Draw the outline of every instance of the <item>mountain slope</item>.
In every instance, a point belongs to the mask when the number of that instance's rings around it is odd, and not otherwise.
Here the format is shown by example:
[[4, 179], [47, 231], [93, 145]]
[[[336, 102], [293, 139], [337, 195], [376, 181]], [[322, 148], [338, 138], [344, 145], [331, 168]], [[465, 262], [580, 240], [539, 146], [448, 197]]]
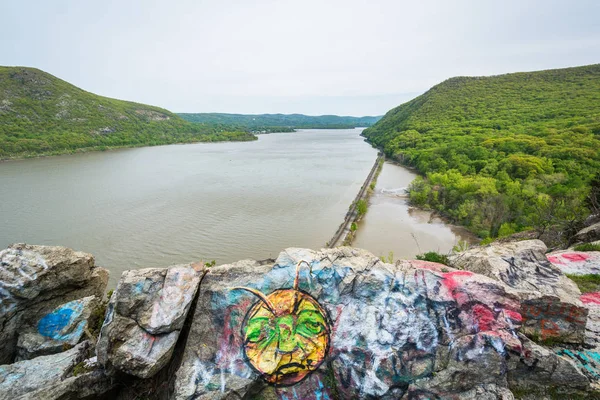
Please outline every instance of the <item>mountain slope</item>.
[[363, 117], [338, 116], [334, 115], [310, 116], [299, 114], [259, 114], [255, 115], [249, 114], [202, 113], [181, 113], [180, 116], [185, 119], [192, 122], [213, 123], [217, 123], [242, 126], [252, 130], [260, 130], [264, 129], [269, 130], [273, 128], [301, 129], [334, 128], [345, 128], [364, 127], [371, 126], [381, 118], [380, 116], [373, 117], [369, 116]]
[[254, 139], [251, 134], [239, 132], [234, 133], [223, 132], [221, 127], [192, 124], [166, 110], [156, 107], [98, 96], [83, 90], [38, 69], [21, 67], [0, 67], [0, 159], [40, 154], [53, 154], [88, 148], [101, 149], [107, 147], [152, 145], [170, 143], [236, 139], [245, 140]]
[[600, 171], [600, 64], [573, 68], [485, 77], [463, 77], [453, 78], [437, 85], [424, 94], [390, 111], [375, 125], [364, 132], [369, 141], [383, 149], [387, 155], [415, 168], [428, 178], [416, 181], [412, 188], [411, 197], [413, 203], [435, 209], [484, 236], [496, 236], [532, 227], [542, 231], [550, 224], [577, 220], [573, 213], [581, 210], [592, 177]]

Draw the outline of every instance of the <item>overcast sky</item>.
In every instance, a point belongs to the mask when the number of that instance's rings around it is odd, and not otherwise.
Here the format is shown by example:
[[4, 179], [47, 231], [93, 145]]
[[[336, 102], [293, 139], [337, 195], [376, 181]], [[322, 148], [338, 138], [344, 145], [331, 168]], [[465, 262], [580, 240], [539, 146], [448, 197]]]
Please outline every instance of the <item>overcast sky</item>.
[[91, 92], [111, 97], [161, 106], [176, 112], [288, 113], [359, 115], [383, 114], [391, 108], [418, 95], [437, 83], [456, 75], [487, 75], [600, 63], [600, 0], [540, 1], [516, 0], [431, 1], [375, 0], [210, 0], [131, 1], [87, 0], [0, 0], [0, 65], [19, 65], [37, 67]]

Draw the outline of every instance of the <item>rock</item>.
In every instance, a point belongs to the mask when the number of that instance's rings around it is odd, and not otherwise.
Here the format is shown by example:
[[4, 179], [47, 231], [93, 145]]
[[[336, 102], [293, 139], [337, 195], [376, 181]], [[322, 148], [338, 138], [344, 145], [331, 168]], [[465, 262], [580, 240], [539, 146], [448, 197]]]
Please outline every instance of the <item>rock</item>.
[[520, 358], [514, 358], [509, 361], [510, 365], [508, 376], [508, 383], [511, 390], [521, 392], [543, 393], [551, 389], [563, 391], [563, 394], [579, 390], [584, 391], [589, 387], [589, 380], [577, 367], [571, 360], [560, 355], [533, 342], [524, 337], [520, 337], [523, 343], [523, 350]]
[[545, 255], [546, 247], [540, 240], [526, 240], [517, 242], [496, 243], [483, 247], [477, 247], [450, 257], [450, 263], [454, 267], [488, 276], [502, 282], [514, 290], [521, 300], [521, 312], [523, 319], [521, 331], [533, 338], [568, 343], [584, 343], [585, 329], [588, 311], [579, 300], [580, 292], [576, 284], [569, 279], [556, 267], [549, 262]]
[[21, 244], [15, 244], [0, 252], [0, 363], [8, 363], [14, 359], [18, 333], [23, 326], [34, 324], [43, 316], [59, 305], [80, 298], [93, 295], [99, 298], [103, 297], [108, 279], [108, 272], [104, 269], [95, 266], [94, 259], [90, 254], [74, 251], [65, 247], [51, 246], [37, 246]]
[[19, 334], [17, 346], [17, 360], [24, 360], [33, 358], [42, 355], [47, 355], [62, 352], [65, 348], [74, 346], [84, 338], [85, 331], [88, 330], [89, 322], [94, 310], [99, 306], [99, 300], [94, 296], [90, 296], [82, 299], [76, 300], [63, 304], [41, 318], [35, 325], [26, 327], [21, 329]]
[[581, 252], [570, 250], [551, 252], [547, 256], [548, 260], [565, 274], [579, 275], [596, 274], [600, 274], [600, 252], [596, 251], [588, 252]]
[[126, 271], [122, 276], [109, 302], [106, 318], [102, 327], [96, 350], [99, 362], [111, 373], [116, 370], [142, 378], [151, 377], [167, 364], [170, 359], [189, 309], [197, 291], [200, 280], [204, 273], [204, 267], [197, 265], [178, 265], [163, 269], [158, 268]]
[[600, 222], [597, 222], [579, 231], [574, 237], [575, 241], [587, 243], [585, 242], [591, 242], [595, 241], [600, 240]]
[[[512, 399], [507, 382], [507, 370], [521, 358], [522, 340], [517, 335], [521, 319], [519, 297], [496, 280], [467, 271], [461, 271], [438, 264], [410, 261], [387, 264], [364, 250], [341, 247], [317, 252], [305, 249], [288, 249], [281, 253], [275, 263], [263, 264], [249, 260], [211, 268], [202, 283], [181, 365], [176, 374], [174, 399], [221, 399], [250, 397], [319, 399], [330, 398], [408, 398]], [[296, 264], [301, 261], [299, 275], [296, 281]]]
[[81, 375], [69, 377], [65, 379], [46, 386], [36, 391], [30, 392], [19, 398], [19, 400], [45, 400], [82, 399], [113, 398], [101, 396], [113, 389], [117, 386], [115, 382], [100, 369], [97, 369]]
[[[586, 327], [585, 345], [589, 348], [600, 348], [600, 292], [595, 292], [593, 293], [586, 293], [581, 295], [580, 299], [584, 305], [589, 311]], [[600, 379], [600, 374], [598, 376]]]
[[0, 366], [0, 400], [11, 400], [19, 398], [33, 392], [51, 387], [59, 383], [69, 375], [74, 367], [84, 359], [87, 350], [89, 346], [89, 342], [84, 342], [69, 350], [62, 353], [38, 357], [32, 360], [26, 360], [17, 362], [13, 364]]

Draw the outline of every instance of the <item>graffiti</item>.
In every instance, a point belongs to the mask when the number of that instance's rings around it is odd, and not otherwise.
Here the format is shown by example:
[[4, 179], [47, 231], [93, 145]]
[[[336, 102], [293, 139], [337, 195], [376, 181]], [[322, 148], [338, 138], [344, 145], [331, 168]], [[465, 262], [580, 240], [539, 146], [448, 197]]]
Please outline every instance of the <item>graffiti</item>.
[[566, 274], [582, 275], [591, 274], [600, 274], [600, 252], [574, 252], [571, 251], [567, 252], [556, 252], [547, 256], [548, 260]]
[[573, 361], [581, 371], [589, 377], [595, 380], [600, 379], [600, 355], [598, 352], [591, 350], [582, 350], [560, 349], [556, 353], [561, 356], [567, 357]]
[[[195, 343], [183, 366], [178, 393], [202, 395], [217, 391], [224, 393], [236, 390], [260, 377], [258, 388], [265, 397], [283, 399], [312, 399], [390, 396], [403, 397], [417, 380], [435, 377], [439, 354], [446, 354], [458, 363], [476, 362], [491, 355], [505, 361], [509, 351], [521, 352], [521, 343], [516, 333], [523, 319], [520, 313], [520, 301], [491, 279], [466, 271], [452, 270], [440, 265], [407, 262], [401, 266], [385, 264], [374, 258], [353, 257], [334, 250], [318, 253], [299, 248], [281, 254], [275, 265], [253, 272], [242, 262], [210, 271], [203, 282], [205, 290], [199, 303], [205, 307], [196, 316], [198, 337], [213, 337], [209, 343], [204, 339]], [[307, 260], [311, 268], [300, 268], [299, 260]], [[239, 288], [241, 282], [251, 282], [251, 287]]]
[[243, 287], [233, 288], [247, 290], [260, 298], [249, 310], [242, 325], [243, 349], [245, 358], [251, 365], [267, 382], [280, 386], [286, 386], [296, 384], [305, 378], [322, 364], [328, 351], [330, 339], [330, 325], [325, 311], [311, 295], [298, 289], [299, 268], [304, 260], [296, 265], [296, 275], [293, 288], [276, 290], [267, 296], [257, 290]]
[[51, 339], [61, 341], [70, 341], [74, 339], [77, 341], [81, 336], [87, 324], [86, 320], [80, 321], [77, 325], [73, 325], [80, 317], [84, 309], [84, 304], [82, 300], [76, 300], [63, 305], [41, 318], [37, 325], [38, 332], [42, 335]]
[[36, 253], [30, 251], [10, 248], [0, 251], [0, 315], [5, 315], [16, 308], [17, 300], [14, 296], [25, 286], [29, 283], [36, 280], [40, 272], [49, 269], [45, 260]]
[[584, 304], [589, 305], [600, 305], [600, 292], [593, 292], [589, 293], [585, 293], [580, 296], [580, 299]]
[[523, 321], [523, 326], [526, 331], [539, 335], [542, 340], [563, 336], [572, 332], [584, 332], [585, 326], [587, 321], [588, 311], [584, 308], [572, 304], [559, 301], [552, 298], [546, 298], [539, 300], [535, 300], [523, 302], [521, 310]]

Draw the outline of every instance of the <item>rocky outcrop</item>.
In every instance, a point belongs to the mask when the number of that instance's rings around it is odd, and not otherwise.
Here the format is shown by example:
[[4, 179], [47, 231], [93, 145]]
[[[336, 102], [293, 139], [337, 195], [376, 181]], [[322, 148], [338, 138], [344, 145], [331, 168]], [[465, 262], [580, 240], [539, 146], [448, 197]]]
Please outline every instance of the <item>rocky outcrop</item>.
[[142, 378], [151, 377], [167, 364], [170, 359], [188, 311], [197, 291], [200, 280], [204, 273], [204, 267], [200, 265], [179, 265], [163, 269], [151, 269], [133, 270], [124, 272], [110, 300], [105, 321], [101, 330], [97, 348], [98, 361], [110, 372], [117, 371]]
[[10, 363], [15, 357], [18, 335], [28, 327], [36, 324], [42, 317], [50, 312], [56, 307], [67, 302], [89, 296], [103, 297], [109, 275], [105, 269], [96, 267], [92, 255], [57, 246], [39, 246], [16, 244], [0, 252], [0, 364]]
[[526, 240], [517, 242], [496, 243], [483, 247], [477, 247], [450, 257], [450, 264], [455, 267], [490, 277], [502, 282], [514, 290], [521, 302], [521, 313], [523, 318], [521, 331], [532, 338], [569, 343], [584, 343], [585, 329], [588, 311], [579, 300], [580, 292], [576, 284], [566, 277], [561, 270], [548, 261], [545, 254], [547, 249], [544, 243], [538, 240]]
[[[433, 263], [410, 261], [387, 264], [365, 251], [349, 248], [337, 248], [318, 252], [302, 249], [287, 249], [271, 264], [244, 261], [212, 268], [203, 281], [182, 363], [177, 373], [174, 395], [176, 399], [221, 399], [254, 395], [260, 398], [411, 398], [454, 398], [458, 399], [511, 398], [509, 372], [526, 368], [526, 362], [537, 364], [552, 359], [551, 369], [560, 364], [575, 378], [559, 380], [564, 390], [579, 390], [587, 385], [587, 380], [570, 361], [555, 355], [527, 352], [528, 346], [537, 346], [518, 334], [521, 324], [521, 303], [518, 293], [497, 280]], [[534, 369], [528, 378], [534, 380], [538, 372]], [[300, 261], [299, 275], [295, 268]]]
[[79, 343], [86, 333], [89, 335], [89, 323], [94, 311], [99, 305], [99, 299], [94, 296], [89, 296], [82, 299], [74, 300], [58, 307], [38, 320], [34, 325], [24, 327], [20, 330], [17, 345], [17, 360], [24, 360], [34, 358], [38, 356], [58, 353]]
[[549, 253], [547, 256], [548, 260], [565, 274], [577, 275], [600, 274], [600, 252], [596, 251], [586, 252], [582, 252], [571, 250], [563, 250]]
[[26, 360], [7, 365], [0, 366], [0, 400], [27, 399], [35, 399], [39, 397], [33, 396], [33, 392], [40, 391], [44, 391], [48, 388], [57, 385], [70, 374], [75, 366], [84, 360], [89, 344], [88, 342], [83, 342], [70, 350], [57, 354], [37, 357], [33, 360]]
[[584, 243], [596, 241], [600, 240], [600, 222], [597, 222], [581, 230], [575, 235], [574, 240], [580, 242], [584, 242]]
[[[58, 297], [47, 296], [52, 306], [43, 311], [32, 301], [33, 316], [20, 324], [19, 345], [31, 359], [0, 366], [0, 399], [71, 399], [132, 398], [219, 399], [242, 398], [289, 399], [450, 399], [463, 400], [531, 398], [588, 398], [600, 377], [600, 355], [597, 351], [598, 323], [594, 309], [600, 302], [600, 293], [578, 296], [539, 252], [538, 242], [486, 249], [484, 254], [470, 249], [462, 262], [484, 274], [424, 261], [402, 260], [390, 265], [363, 250], [346, 247], [317, 251], [293, 248], [283, 251], [276, 260], [255, 261], [247, 260], [206, 269], [202, 263], [172, 266], [167, 268], [125, 271], [111, 297], [96, 348], [97, 357], [92, 358], [94, 343], [82, 342], [71, 349], [52, 355], [38, 355], [42, 352], [59, 350], [56, 341], [63, 341], [65, 348], [81, 340], [80, 329], [88, 318], [85, 308], [96, 300], [89, 297], [56, 304]], [[590, 312], [585, 333], [585, 347], [572, 345], [548, 347], [529, 339], [526, 313], [531, 311], [528, 301], [550, 298], [563, 303], [574, 294], [579, 305]], [[62, 275], [59, 256], [78, 266], [76, 251], [54, 247], [44, 253]], [[92, 271], [86, 285], [70, 289], [69, 294], [90, 292], [97, 284]], [[32, 299], [60, 290], [47, 285]], [[33, 255], [26, 252], [15, 265], [26, 265]], [[543, 311], [557, 318], [567, 319], [550, 308]], [[544, 282], [554, 288], [532, 289]]]

